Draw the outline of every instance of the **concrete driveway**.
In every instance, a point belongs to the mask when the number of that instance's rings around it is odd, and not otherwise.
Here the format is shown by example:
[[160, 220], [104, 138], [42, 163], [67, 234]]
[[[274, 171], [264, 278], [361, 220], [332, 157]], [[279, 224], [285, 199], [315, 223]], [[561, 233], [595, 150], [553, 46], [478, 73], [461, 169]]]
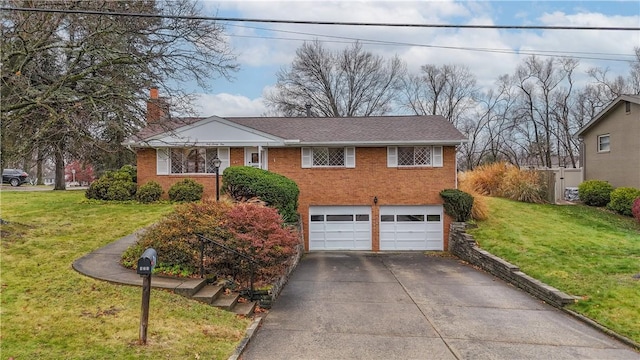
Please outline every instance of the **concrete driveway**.
[[570, 316], [487, 274], [462, 263], [454, 258], [426, 256], [418, 253], [380, 254], [346, 252], [342, 253], [310, 253], [303, 258], [279, 297], [241, 356], [243, 360], [260, 359], [640, 359], [637, 352]]

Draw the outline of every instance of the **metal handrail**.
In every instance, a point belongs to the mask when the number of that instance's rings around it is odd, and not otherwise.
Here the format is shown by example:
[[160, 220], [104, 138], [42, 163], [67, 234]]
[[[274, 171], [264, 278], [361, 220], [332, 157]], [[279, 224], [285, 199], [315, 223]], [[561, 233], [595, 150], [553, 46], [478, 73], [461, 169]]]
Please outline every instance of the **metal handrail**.
[[255, 266], [259, 264], [255, 259], [248, 255], [238, 251], [222, 243], [212, 239], [208, 238], [203, 235], [198, 233], [196, 235], [200, 241], [200, 277], [204, 279], [204, 247], [205, 241], [218, 247], [226, 251], [234, 254], [248, 261], [250, 265], [250, 285], [249, 296], [251, 301], [255, 300], [254, 299], [254, 284]]

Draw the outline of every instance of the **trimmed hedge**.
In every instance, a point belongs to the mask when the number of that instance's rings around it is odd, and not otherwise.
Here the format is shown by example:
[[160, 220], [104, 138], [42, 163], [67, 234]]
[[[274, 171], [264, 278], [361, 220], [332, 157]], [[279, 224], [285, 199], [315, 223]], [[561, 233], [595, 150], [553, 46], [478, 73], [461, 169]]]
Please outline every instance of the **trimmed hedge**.
[[298, 206], [299, 189], [296, 183], [287, 177], [264, 170], [252, 167], [242, 166], [233, 166], [225, 169], [223, 173], [223, 191], [237, 201], [244, 201], [255, 197], [259, 198], [269, 206], [275, 207], [283, 218], [285, 222], [295, 222], [298, 218], [297, 210]]
[[616, 212], [622, 215], [629, 216], [633, 216], [632, 209], [633, 204], [635, 199], [640, 198], [640, 190], [632, 187], [619, 187], [612, 191], [610, 195], [610, 201], [607, 205], [607, 208]]
[[474, 200], [471, 195], [463, 191], [456, 189], [446, 189], [439, 192], [444, 201], [443, 205], [445, 213], [453, 217], [456, 222], [464, 222], [470, 219]]
[[182, 202], [193, 202], [201, 200], [203, 195], [204, 190], [204, 186], [192, 179], [186, 178], [176, 183], [171, 186], [168, 192], [169, 197], [171, 201]]
[[606, 206], [610, 201], [610, 197], [611, 193], [614, 189], [612, 185], [605, 181], [599, 180], [588, 180], [581, 183], [578, 187], [578, 192], [580, 200], [585, 204], [591, 206], [595, 206], [599, 207]]

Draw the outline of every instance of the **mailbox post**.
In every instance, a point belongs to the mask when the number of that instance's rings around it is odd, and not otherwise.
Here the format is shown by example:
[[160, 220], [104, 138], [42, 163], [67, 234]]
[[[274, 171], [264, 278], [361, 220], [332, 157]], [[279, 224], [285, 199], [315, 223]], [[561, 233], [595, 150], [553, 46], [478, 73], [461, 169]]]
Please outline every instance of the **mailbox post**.
[[151, 274], [157, 262], [157, 254], [153, 247], [145, 250], [141, 257], [138, 259], [137, 266], [137, 273], [143, 278], [141, 314], [139, 342], [145, 346], [147, 342], [147, 335], [148, 321], [151, 286]]

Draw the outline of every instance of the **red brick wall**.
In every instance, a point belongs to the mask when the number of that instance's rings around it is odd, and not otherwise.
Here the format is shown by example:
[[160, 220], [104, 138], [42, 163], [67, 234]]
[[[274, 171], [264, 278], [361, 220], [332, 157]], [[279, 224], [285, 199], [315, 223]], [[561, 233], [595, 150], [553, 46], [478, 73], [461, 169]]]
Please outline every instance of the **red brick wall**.
[[[300, 188], [299, 209], [305, 229], [308, 229], [308, 208], [312, 205], [361, 205], [372, 206], [373, 251], [379, 250], [378, 222], [374, 220], [379, 218], [379, 205], [439, 205], [443, 203], [438, 193], [443, 189], [455, 187], [455, 147], [444, 147], [443, 167], [395, 168], [387, 168], [387, 147], [376, 148], [356, 148], [356, 168], [302, 168], [300, 148], [269, 148], [268, 153], [268, 170], [284, 175], [296, 182]], [[170, 175], [156, 176], [156, 158], [154, 149], [139, 149], [138, 154], [138, 183], [143, 184], [151, 179], [160, 183], [166, 192], [172, 184], [184, 178], [185, 176]], [[205, 197], [215, 198], [215, 175], [189, 175], [205, 186]], [[244, 164], [244, 149], [235, 147], [231, 152], [231, 165], [236, 166]], [[444, 249], [448, 248], [448, 232], [451, 219], [445, 215], [444, 220]], [[305, 246], [308, 250], [308, 232], [305, 236]], [[377, 206], [373, 202], [374, 196], [378, 198]]]

